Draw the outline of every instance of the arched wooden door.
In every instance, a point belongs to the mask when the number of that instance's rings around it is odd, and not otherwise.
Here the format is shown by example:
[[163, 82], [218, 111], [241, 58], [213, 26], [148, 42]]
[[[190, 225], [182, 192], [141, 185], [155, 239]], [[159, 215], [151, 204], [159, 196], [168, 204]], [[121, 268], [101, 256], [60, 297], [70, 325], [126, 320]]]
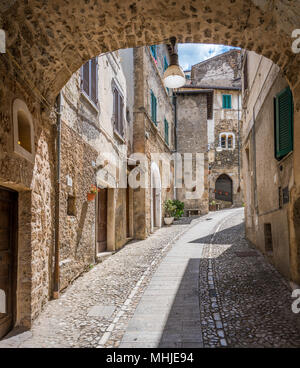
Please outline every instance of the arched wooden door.
[[17, 215], [17, 193], [5, 190], [0, 187], [0, 339], [8, 333], [13, 326], [14, 322], [16, 309], [15, 305], [16, 301], [16, 274], [17, 270], [16, 265], [16, 247]]
[[231, 202], [232, 202], [232, 182], [231, 178], [227, 175], [225, 174], [221, 174], [216, 181], [215, 190], [215, 199], [220, 200]]

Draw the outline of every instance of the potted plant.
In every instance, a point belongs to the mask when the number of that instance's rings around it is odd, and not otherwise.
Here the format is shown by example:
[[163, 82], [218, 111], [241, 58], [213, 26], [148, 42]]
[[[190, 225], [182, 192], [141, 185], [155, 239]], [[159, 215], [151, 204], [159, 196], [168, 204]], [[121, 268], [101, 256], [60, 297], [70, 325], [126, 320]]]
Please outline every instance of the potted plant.
[[95, 199], [97, 192], [99, 192], [100, 189], [99, 188], [98, 189], [96, 185], [92, 185], [89, 192], [87, 194], [87, 200], [89, 201], [93, 201]]
[[178, 200], [174, 200], [172, 201], [176, 208], [174, 217], [175, 217], [176, 220], [180, 219], [183, 216], [184, 212], [184, 202], [182, 202]]
[[164, 221], [166, 225], [170, 225], [173, 223], [175, 214], [176, 212], [176, 207], [173, 202], [172, 200], [166, 200], [164, 204], [165, 214]]
[[216, 211], [216, 200], [215, 202], [214, 200], [210, 202], [210, 206], [209, 210], [212, 211]]

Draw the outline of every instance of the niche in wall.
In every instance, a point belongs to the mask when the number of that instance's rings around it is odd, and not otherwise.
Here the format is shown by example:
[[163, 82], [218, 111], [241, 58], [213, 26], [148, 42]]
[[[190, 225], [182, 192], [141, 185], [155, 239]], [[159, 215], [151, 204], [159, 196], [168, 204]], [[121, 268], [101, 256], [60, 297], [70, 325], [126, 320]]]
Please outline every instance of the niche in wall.
[[34, 130], [32, 116], [25, 102], [19, 99], [16, 99], [13, 104], [13, 114], [14, 136], [14, 152], [22, 156], [28, 160], [34, 163]]

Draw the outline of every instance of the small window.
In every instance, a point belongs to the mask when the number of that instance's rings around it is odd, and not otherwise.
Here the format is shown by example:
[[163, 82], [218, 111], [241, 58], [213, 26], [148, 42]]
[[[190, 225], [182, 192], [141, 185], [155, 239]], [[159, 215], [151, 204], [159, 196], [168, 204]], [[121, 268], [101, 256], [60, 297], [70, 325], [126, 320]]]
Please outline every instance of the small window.
[[222, 97], [223, 95], [223, 109], [230, 109], [232, 108], [231, 101], [231, 95], [227, 95], [223, 94]]
[[81, 71], [81, 82], [82, 90], [87, 97], [96, 105], [98, 104], [98, 60], [97, 58], [93, 58], [83, 65]]
[[67, 201], [67, 215], [70, 216], [76, 216], [76, 203], [75, 196], [73, 196], [69, 195]]
[[31, 140], [31, 127], [26, 115], [24, 111], [18, 111], [17, 117], [18, 121], [18, 144], [27, 151], [27, 152], [32, 153]]
[[167, 120], [165, 118], [164, 120], [164, 127], [165, 137], [165, 141], [169, 146], [169, 124]]
[[222, 132], [224, 133], [220, 133], [219, 138], [219, 146], [223, 148], [224, 149], [234, 149], [235, 147], [235, 137], [234, 133]]
[[151, 118], [154, 124], [157, 126], [157, 99], [152, 90], [151, 91]]
[[35, 149], [34, 144], [34, 129], [32, 117], [25, 102], [19, 99], [15, 99], [13, 106], [13, 114], [14, 136], [14, 152], [24, 157], [28, 160], [34, 162], [34, 153]]
[[150, 46], [151, 53], [155, 61], [157, 61], [157, 46], [155, 45], [151, 45], [153, 46]]
[[221, 138], [221, 146], [222, 148], [226, 148], [226, 135], [222, 135]]
[[265, 244], [265, 248], [266, 252], [273, 252], [272, 234], [272, 230], [271, 225], [270, 223], [265, 223], [264, 226]]
[[228, 146], [229, 150], [231, 148], [233, 148], [233, 139], [232, 135], [228, 135]]
[[123, 98], [118, 89], [115, 87], [113, 91], [113, 100], [114, 128], [117, 133], [122, 137], [124, 136], [124, 105]]
[[274, 102], [275, 126], [275, 156], [277, 160], [281, 159], [286, 155], [293, 150], [293, 98], [292, 93], [289, 87], [288, 87], [276, 96]]

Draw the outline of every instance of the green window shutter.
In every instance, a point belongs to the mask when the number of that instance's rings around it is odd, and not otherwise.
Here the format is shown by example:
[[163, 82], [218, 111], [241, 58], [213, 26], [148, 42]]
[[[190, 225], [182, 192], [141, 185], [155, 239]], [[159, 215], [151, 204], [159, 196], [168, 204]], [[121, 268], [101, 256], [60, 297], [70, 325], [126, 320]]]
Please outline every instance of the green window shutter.
[[232, 108], [231, 99], [231, 95], [226, 95], [224, 94], [222, 95], [223, 99], [223, 109], [230, 109]]
[[277, 159], [280, 159], [287, 154], [293, 150], [293, 100], [292, 93], [289, 87], [279, 93], [275, 98], [275, 155]]
[[157, 100], [153, 92], [151, 90], [151, 118], [153, 122], [154, 122], [156, 126], [157, 124]]
[[166, 71], [169, 65], [168, 66], [168, 62], [166, 56], [164, 56], [164, 73]]
[[151, 47], [150, 45], [150, 49], [154, 59], [157, 60], [157, 47], [156, 45], [152, 45]]
[[168, 145], [169, 143], [169, 125], [167, 120], [165, 118], [164, 120], [165, 136], [165, 140]]

